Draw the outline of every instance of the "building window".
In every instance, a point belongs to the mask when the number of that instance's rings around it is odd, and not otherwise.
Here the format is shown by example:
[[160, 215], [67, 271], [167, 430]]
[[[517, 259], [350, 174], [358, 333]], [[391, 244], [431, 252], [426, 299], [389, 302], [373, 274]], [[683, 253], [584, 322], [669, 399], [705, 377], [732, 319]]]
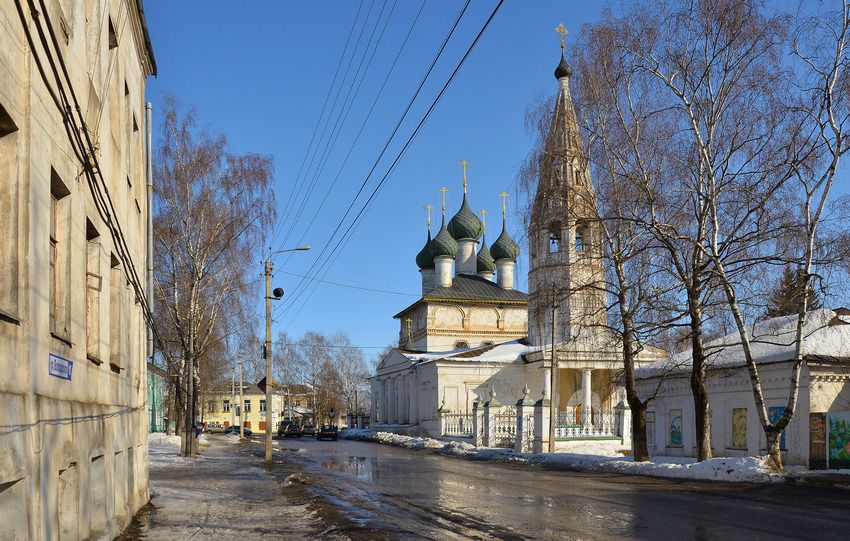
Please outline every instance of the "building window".
[[560, 248], [560, 235], [554, 232], [550, 232], [549, 237], [549, 253], [555, 253], [559, 252]]
[[748, 448], [747, 441], [747, 408], [732, 408], [732, 423], [731, 448], [745, 450]]
[[100, 328], [102, 279], [100, 258], [102, 252], [99, 233], [92, 222], [87, 219], [86, 224], [87, 251], [86, 268], [86, 348], [87, 358], [99, 366], [102, 362], [100, 348]]
[[259, 412], [266, 412], [266, 401], [265, 399], [261, 399], [259, 402]]
[[251, 411], [251, 401], [250, 399], [246, 399], [244, 402], [244, 412], [246, 413], [250, 413]]
[[469, 343], [465, 341], [460, 341], [456, 342], [455, 347], [457, 349], [462, 349], [469, 348]]
[[3, 242], [0, 242], [0, 318], [17, 322], [19, 314], [19, 256], [18, 252], [19, 222], [19, 202], [18, 145], [18, 128], [8, 111], [0, 103], [0, 229], [3, 233]]
[[228, 413], [230, 412], [231, 404], [229, 400], [224, 400], [223, 403], [223, 411], [224, 413]]
[[110, 281], [110, 334], [109, 338], [110, 346], [110, 365], [120, 367], [121, 365], [121, 359], [124, 349], [122, 335], [124, 310], [122, 304], [123, 280], [123, 275], [121, 267], [117, 257], [113, 254], [111, 258]]
[[118, 36], [113, 23], [111, 16], [108, 19], [108, 49], [111, 50], [118, 47]]
[[580, 225], [576, 227], [575, 234], [575, 251], [580, 253], [584, 252], [585, 246], [585, 227]]
[[216, 401], [209, 401], [208, 404], [208, 412], [211, 413], [216, 413]]
[[58, 338], [70, 343], [70, 267], [69, 263], [70, 255], [70, 235], [69, 218], [70, 212], [70, 192], [54, 170], [51, 170], [51, 191], [49, 267], [50, 292], [49, 301], [50, 332]]
[[683, 426], [682, 409], [674, 409], [669, 411], [669, 432], [668, 445], [672, 447], [681, 447], [683, 444], [683, 436], [682, 432]]

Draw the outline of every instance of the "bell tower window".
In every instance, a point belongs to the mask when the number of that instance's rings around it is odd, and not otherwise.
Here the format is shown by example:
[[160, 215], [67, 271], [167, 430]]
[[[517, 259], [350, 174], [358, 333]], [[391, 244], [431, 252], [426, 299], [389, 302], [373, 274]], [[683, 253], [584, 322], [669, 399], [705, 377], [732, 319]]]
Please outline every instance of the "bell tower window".
[[584, 252], [585, 244], [584, 238], [585, 234], [583, 225], [576, 228], [575, 237], [575, 252]]
[[561, 239], [560, 228], [560, 224], [556, 222], [549, 225], [549, 235], [548, 239], [549, 253], [558, 253], [560, 250], [560, 243]]

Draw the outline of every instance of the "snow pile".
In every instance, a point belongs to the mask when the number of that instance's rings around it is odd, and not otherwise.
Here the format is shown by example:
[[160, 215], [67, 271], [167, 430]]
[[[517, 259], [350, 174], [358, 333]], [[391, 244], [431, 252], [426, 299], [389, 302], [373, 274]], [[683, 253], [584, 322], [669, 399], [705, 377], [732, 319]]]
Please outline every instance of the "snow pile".
[[569, 450], [552, 453], [517, 453], [510, 449], [500, 448], [480, 448], [466, 442], [454, 441], [445, 442], [431, 438], [406, 436], [387, 432], [375, 432], [363, 429], [349, 429], [340, 433], [340, 438], [374, 442], [412, 449], [430, 449], [445, 455], [474, 460], [492, 460], [561, 469], [651, 476], [682, 479], [734, 482], [775, 482], [784, 480], [784, 475], [771, 472], [766, 466], [766, 457], [716, 458], [700, 462], [688, 457], [655, 457], [649, 462], [635, 462], [629, 457], [623, 457], [618, 446], [607, 442], [577, 442]]

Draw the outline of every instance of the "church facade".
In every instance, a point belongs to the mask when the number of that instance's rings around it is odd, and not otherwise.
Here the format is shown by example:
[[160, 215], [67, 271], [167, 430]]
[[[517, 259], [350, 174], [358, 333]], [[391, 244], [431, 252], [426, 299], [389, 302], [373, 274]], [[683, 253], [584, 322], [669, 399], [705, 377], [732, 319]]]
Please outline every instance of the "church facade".
[[[617, 382], [617, 371], [623, 366], [620, 340], [608, 331], [601, 240], [593, 187], [569, 87], [571, 72], [563, 53], [555, 72], [559, 89], [541, 163], [529, 230], [529, 293], [514, 290], [514, 275], [519, 249], [507, 231], [504, 203], [501, 235], [490, 247], [482, 240], [482, 222], [469, 208], [464, 177], [464, 201], [456, 215], [446, 224], [444, 202], [441, 230], [431, 239], [430, 226], [426, 243], [415, 259], [422, 275], [422, 297], [395, 316], [400, 322], [399, 346], [382, 358], [372, 379], [372, 425], [380, 430], [435, 436], [468, 436], [473, 410], [485, 403], [515, 404], [519, 401], [555, 401], [562, 440], [575, 433], [596, 437], [603, 434], [595, 428], [613, 425], [609, 417], [623, 396]], [[647, 351], [641, 361], [646, 362], [657, 357]]]

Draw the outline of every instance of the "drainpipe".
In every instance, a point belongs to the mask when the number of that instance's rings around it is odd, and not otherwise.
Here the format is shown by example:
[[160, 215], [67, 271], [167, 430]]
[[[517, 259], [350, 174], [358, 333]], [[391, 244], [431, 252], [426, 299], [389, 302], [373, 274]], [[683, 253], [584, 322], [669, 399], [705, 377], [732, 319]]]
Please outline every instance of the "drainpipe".
[[[146, 116], [146, 170], [147, 192], [147, 290], [148, 309], [152, 320], [154, 310], [154, 299], [153, 255], [152, 199], [153, 186], [152, 171], [152, 104], [148, 101], [145, 106]], [[148, 325], [147, 336], [148, 344], [148, 361], [153, 365], [154, 359], [154, 345], [152, 321]]]

